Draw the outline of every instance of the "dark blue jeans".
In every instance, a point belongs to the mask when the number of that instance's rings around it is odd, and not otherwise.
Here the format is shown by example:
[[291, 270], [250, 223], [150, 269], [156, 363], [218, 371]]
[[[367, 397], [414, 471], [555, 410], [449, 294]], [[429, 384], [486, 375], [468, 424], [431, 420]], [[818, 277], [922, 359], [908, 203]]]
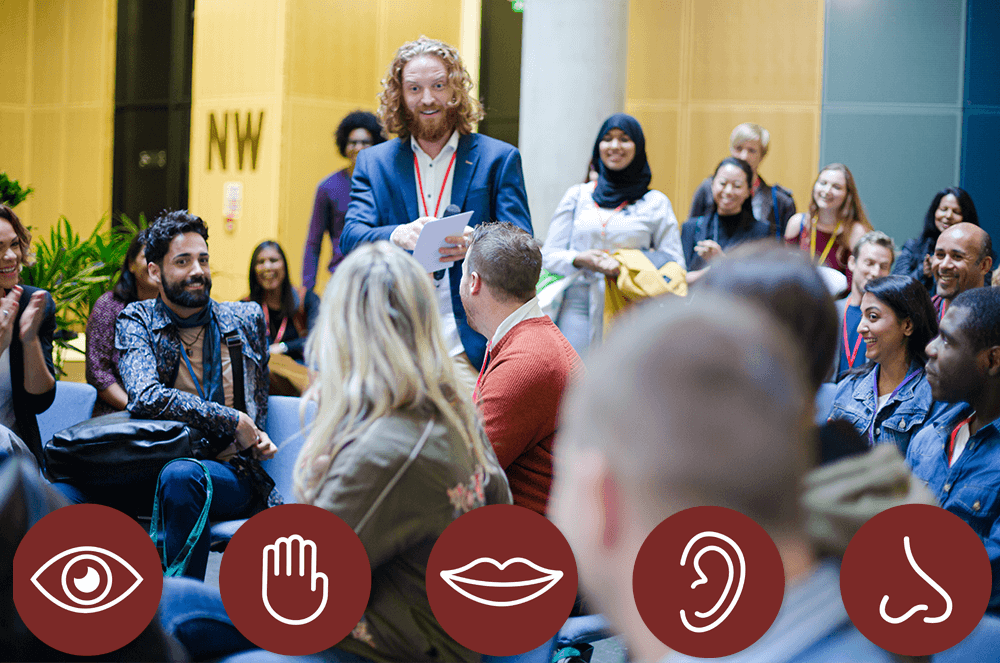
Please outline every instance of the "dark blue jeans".
[[[179, 461], [167, 466], [160, 477], [161, 510], [163, 522], [165, 552], [168, 562], [173, 562], [184, 545], [201, 512], [206, 500], [205, 476], [200, 466], [194, 461]], [[213, 484], [213, 496], [209, 514], [210, 522], [248, 517], [254, 492], [246, 477], [240, 477], [229, 464], [213, 461], [201, 461], [208, 470]], [[52, 485], [72, 503], [102, 503], [134, 514], [134, 505], [120, 504], [113, 491], [98, 491], [64, 483], [56, 483]], [[193, 578], [204, 579], [206, 571], [210, 545], [210, 532], [207, 525], [193, 549], [184, 575]], [[149, 494], [149, 505], [153, 496]]]
[[356, 655], [333, 649], [310, 656], [288, 657], [262, 651], [240, 633], [227, 615], [218, 589], [201, 582], [185, 578], [165, 578], [159, 608], [160, 621], [165, 631], [179, 640], [187, 650], [194, 661], [225, 657], [228, 662], [232, 654], [248, 650], [245, 660], [257, 663], [275, 663], [287, 661], [298, 661], [302, 663], [360, 663], [368, 660]]

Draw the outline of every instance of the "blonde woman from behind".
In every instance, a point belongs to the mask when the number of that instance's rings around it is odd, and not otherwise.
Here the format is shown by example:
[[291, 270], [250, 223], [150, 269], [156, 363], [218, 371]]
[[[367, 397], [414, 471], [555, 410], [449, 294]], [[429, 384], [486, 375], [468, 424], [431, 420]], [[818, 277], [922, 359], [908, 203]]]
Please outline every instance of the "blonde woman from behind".
[[[317, 505], [341, 517], [361, 537], [373, 570], [372, 591], [364, 619], [338, 647], [370, 659], [422, 660], [434, 649], [443, 660], [478, 661], [480, 656], [447, 638], [440, 628], [426, 628], [436, 621], [427, 599], [424, 573], [432, 543], [456, 517], [481, 505], [512, 502], [508, 483], [471, 404], [457, 380], [443, 337], [430, 277], [411, 256], [384, 241], [358, 247], [339, 266], [323, 294], [319, 317], [307, 343], [307, 363], [317, 374], [304, 398], [318, 401], [317, 418], [296, 464], [295, 485], [299, 501]], [[377, 499], [389, 483], [396, 482], [384, 500]]]

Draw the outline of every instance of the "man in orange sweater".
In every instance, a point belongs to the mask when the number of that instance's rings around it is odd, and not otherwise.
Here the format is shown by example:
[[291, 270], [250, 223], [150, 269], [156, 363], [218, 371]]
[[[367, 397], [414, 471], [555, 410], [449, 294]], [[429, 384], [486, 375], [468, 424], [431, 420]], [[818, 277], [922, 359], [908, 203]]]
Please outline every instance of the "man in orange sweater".
[[552, 481], [553, 438], [556, 432], [559, 406], [564, 390], [583, 368], [580, 357], [549, 317], [542, 312], [535, 295], [542, 259], [539, 245], [531, 235], [509, 222], [481, 224], [473, 234], [463, 266], [460, 294], [470, 327], [488, 339], [486, 358], [473, 397], [482, 412], [485, 430], [508, 477], [515, 504], [526, 507], [544, 515]]

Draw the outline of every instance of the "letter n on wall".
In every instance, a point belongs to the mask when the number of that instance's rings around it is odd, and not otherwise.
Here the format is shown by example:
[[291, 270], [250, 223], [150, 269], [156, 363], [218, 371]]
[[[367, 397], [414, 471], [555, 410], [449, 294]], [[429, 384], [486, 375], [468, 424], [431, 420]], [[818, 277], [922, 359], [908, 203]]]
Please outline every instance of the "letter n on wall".
[[[222, 122], [223, 126], [221, 136], [219, 132], [215, 114], [214, 112], [209, 112], [209, 128], [208, 157], [207, 170], [212, 171], [212, 163], [213, 147], [217, 148], [222, 171], [226, 169], [228, 134], [228, 114], [222, 113]], [[241, 161], [242, 163], [242, 147], [240, 150]]]

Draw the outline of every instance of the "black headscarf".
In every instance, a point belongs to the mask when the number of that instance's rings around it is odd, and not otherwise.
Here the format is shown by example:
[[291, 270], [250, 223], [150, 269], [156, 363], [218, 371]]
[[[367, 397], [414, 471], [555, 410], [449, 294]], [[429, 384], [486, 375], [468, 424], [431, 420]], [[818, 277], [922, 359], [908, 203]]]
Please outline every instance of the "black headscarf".
[[[593, 159], [599, 169], [599, 177], [592, 197], [599, 207], [613, 208], [625, 201], [631, 203], [643, 197], [649, 189], [651, 174], [646, 155], [644, 134], [638, 121], [630, 115], [619, 113], [608, 118], [601, 127], [593, 148]], [[613, 129], [619, 129], [631, 138], [635, 145], [635, 157], [627, 167], [619, 171], [608, 169], [600, 158], [600, 143], [605, 135]]]

